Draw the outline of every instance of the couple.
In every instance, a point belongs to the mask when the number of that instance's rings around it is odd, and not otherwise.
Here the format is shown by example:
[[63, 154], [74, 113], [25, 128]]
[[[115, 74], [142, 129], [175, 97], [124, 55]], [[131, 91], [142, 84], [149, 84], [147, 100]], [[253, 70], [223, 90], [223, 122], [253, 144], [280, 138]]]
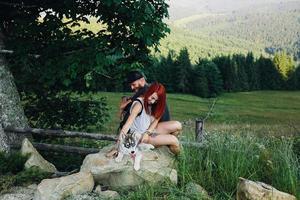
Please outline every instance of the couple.
[[176, 154], [176, 155], [180, 153], [180, 146], [177, 137], [182, 128], [181, 123], [177, 121], [170, 121], [169, 113], [166, 104], [166, 96], [165, 87], [161, 84], [156, 82], [150, 85], [146, 81], [144, 76], [141, 72], [137, 71], [131, 71], [127, 76], [127, 82], [135, 93], [134, 96], [128, 99], [122, 99], [120, 106], [120, 110], [123, 110], [128, 104], [132, 103], [130, 109], [130, 113], [126, 121], [120, 130], [119, 138], [123, 135], [127, 134], [128, 130], [138, 133], [143, 134], [141, 142], [144, 143], [150, 144], [156, 147], [167, 145], [172, 153]]

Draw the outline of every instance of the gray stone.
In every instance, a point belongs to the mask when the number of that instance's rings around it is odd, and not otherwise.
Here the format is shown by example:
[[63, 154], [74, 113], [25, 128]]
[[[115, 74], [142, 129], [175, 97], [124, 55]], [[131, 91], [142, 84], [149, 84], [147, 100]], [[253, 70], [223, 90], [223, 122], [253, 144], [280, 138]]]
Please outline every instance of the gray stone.
[[37, 187], [36, 183], [27, 187], [14, 187], [10, 189], [9, 193], [1, 195], [0, 196], [0, 200], [32, 200], [35, 191]]
[[99, 197], [96, 195], [92, 193], [86, 193], [84, 194], [74, 195], [66, 198], [65, 200], [99, 200]]
[[193, 182], [188, 182], [190, 183], [186, 184], [185, 189], [186, 193], [195, 197], [202, 199], [212, 199], [209, 195], [207, 191], [201, 186], [200, 185]]
[[69, 196], [72, 196], [85, 193], [90, 192], [93, 190], [94, 185], [94, 181], [92, 176], [91, 173], [87, 172], [80, 172], [78, 173], [63, 177], [50, 179], [44, 179], [38, 186], [34, 196], [34, 200], [60, 200], [65, 198]]
[[100, 194], [102, 191], [101, 186], [99, 185], [95, 188], [94, 193], [96, 193]]
[[[23, 135], [19, 135], [12, 133], [7, 133], [3, 131], [3, 127], [7, 127], [10, 126], [14, 127], [23, 128], [28, 127], [28, 121], [25, 116], [24, 111], [20, 103], [20, 98], [14, 82], [14, 79], [7, 66], [4, 56], [0, 53], [0, 123], [1, 121], [0, 128], [0, 151], [10, 152], [12, 146], [20, 146], [22, 141], [25, 136]], [[0, 50], [4, 48], [3, 43], [0, 36]], [[1, 36], [1, 31], [0, 34]]]
[[174, 155], [170, 153], [167, 147], [162, 147], [155, 149], [152, 151], [143, 152], [143, 158], [141, 162], [141, 170], [135, 171], [133, 167], [133, 163], [132, 159], [128, 156], [124, 156], [123, 160], [118, 163], [112, 158], [108, 158], [104, 155], [114, 146], [108, 146], [103, 148], [99, 153], [87, 155], [82, 164], [81, 169], [82, 172], [91, 172], [93, 176], [96, 183], [104, 185], [115, 190], [122, 188], [128, 188], [141, 185], [146, 182], [150, 184], [156, 184], [162, 181], [167, 179], [176, 184], [177, 182], [177, 171], [174, 169], [175, 167]]
[[30, 156], [28, 160], [27, 160], [25, 164], [25, 168], [29, 168], [35, 166], [42, 170], [42, 171], [49, 172], [53, 173], [57, 171], [57, 170], [54, 165], [43, 158], [33, 146], [27, 138], [25, 138], [22, 143], [21, 153], [24, 155], [30, 154]]
[[107, 190], [108, 191], [104, 191], [100, 193], [100, 195], [101, 199], [105, 199], [110, 200], [120, 199], [120, 197], [119, 193], [115, 191]]
[[287, 193], [282, 192], [278, 190], [271, 186], [261, 182], [256, 182], [242, 178], [240, 178], [237, 189], [237, 200], [296, 200], [296, 197]]

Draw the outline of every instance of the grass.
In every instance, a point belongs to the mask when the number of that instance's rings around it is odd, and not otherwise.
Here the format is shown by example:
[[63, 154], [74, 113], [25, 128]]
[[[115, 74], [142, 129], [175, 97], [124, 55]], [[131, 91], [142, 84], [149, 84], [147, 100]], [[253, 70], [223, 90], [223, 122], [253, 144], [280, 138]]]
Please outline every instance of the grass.
[[[300, 128], [298, 122], [300, 118], [300, 92], [272, 91], [256, 91], [258, 92], [226, 93], [219, 97], [211, 115], [205, 123], [206, 139], [203, 148], [184, 148], [177, 160], [177, 169], [180, 182], [176, 185], [166, 182], [155, 186], [143, 185], [133, 191], [124, 191], [120, 193], [122, 199], [201, 199], [201, 197], [188, 193], [185, 188], [187, 183], [194, 182], [203, 186], [214, 199], [234, 199], [236, 191], [236, 185], [240, 176], [252, 180], [265, 182], [280, 190], [294, 195], [300, 198], [300, 174], [299, 151], [300, 147], [299, 136], [291, 137], [299, 133]], [[192, 95], [174, 94], [168, 94], [168, 103], [173, 119], [184, 122], [184, 129], [181, 140], [193, 140], [195, 118], [204, 118], [214, 100], [200, 98]], [[114, 133], [119, 123], [117, 115], [119, 100], [125, 94], [121, 93], [98, 92], [95, 98], [107, 97], [111, 118], [104, 130], [95, 130], [94, 132]], [[13, 181], [7, 178], [5, 185], [13, 185]], [[86, 143], [87, 147], [92, 144]], [[83, 141], [75, 141], [81, 143]]]
[[[284, 91], [257, 91], [255, 92], [225, 93], [219, 97], [212, 114], [205, 123], [205, 127], [207, 131], [236, 131], [253, 132], [264, 135], [290, 135], [299, 133], [300, 127], [299, 121], [300, 117], [300, 92]], [[194, 120], [197, 118], [204, 118], [208, 111], [213, 101], [212, 99], [205, 99], [190, 95], [178, 94], [168, 94], [167, 99], [172, 119], [181, 121], [181, 122], [190, 120], [189, 126], [184, 127], [194, 129]], [[111, 110], [110, 111], [111, 118], [104, 130], [111, 133], [116, 131], [119, 122], [117, 116], [119, 101], [121, 97], [125, 93], [118, 93], [100, 92], [96, 95], [100, 97], [106, 96]]]
[[[291, 137], [299, 134], [300, 126], [298, 122], [300, 118], [300, 92], [278, 91], [258, 91], [254, 92], [226, 93], [219, 97], [211, 115], [205, 123], [206, 139], [207, 145], [200, 149], [192, 148], [185, 148], [178, 159], [179, 185], [165, 183], [158, 186], [142, 186], [134, 191], [122, 193], [122, 199], [192, 199], [202, 199], [191, 196], [185, 192], [185, 185], [189, 182], [196, 182], [205, 188], [214, 199], [234, 199], [236, 191], [236, 185], [240, 176], [252, 180], [265, 182], [280, 190], [294, 195], [300, 198], [300, 177], [299, 158], [295, 153], [294, 148], [299, 149], [299, 143]], [[168, 94], [167, 99], [172, 119], [184, 122], [184, 130], [181, 139], [186, 140], [193, 140], [194, 128], [194, 119], [205, 117], [214, 99], [205, 99], [190, 95], [176, 94]], [[111, 118], [105, 129], [105, 132], [112, 132], [116, 130], [118, 123], [117, 113], [119, 100], [124, 93], [117, 93], [101, 92], [96, 95], [107, 97], [111, 112]]]
[[175, 185], [167, 182], [154, 186], [144, 185], [133, 191], [125, 191], [121, 192], [122, 199], [126, 200], [133, 199], [203, 199], [186, 191], [186, 185], [190, 182], [194, 182], [199, 184], [206, 189], [213, 199], [234, 199], [236, 192], [236, 187], [240, 176], [251, 180], [264, 182], [271, 185], [277, 189], [294, 195], [300, 198], [300, 184], [299, 161], [292, 150], [292, 146], [293, 140], [287, 138], [263, 137], [263, 138], [243, 133], [237, 134], [220, 134], [217, 132], [212, 132], [206, 138], [206, 145], [202, 148], [185, 148], [178, 158], [178, 164], [177, 169], [179, 177], [179, 184]]

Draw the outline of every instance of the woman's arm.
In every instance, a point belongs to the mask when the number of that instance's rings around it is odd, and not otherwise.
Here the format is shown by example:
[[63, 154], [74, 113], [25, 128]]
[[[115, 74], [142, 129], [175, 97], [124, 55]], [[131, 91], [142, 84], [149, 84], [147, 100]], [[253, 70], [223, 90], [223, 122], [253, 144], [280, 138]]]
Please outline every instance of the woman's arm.
[[142, 105], [139, 103], [135, 103], [131, 106], [133, 106], [131, 110], [131, 112], [126, 122], [123, 126], [120, 132], [120, 136], [122, 134], [126, 135], [133, 122], [137, 116], [141, 111], [142, 109]]
[[156, 117], [154, 120], [150, 125], [146, 132], [151, 133], [149, 134], [153, 133], [154, 129], [156, 128], [158, 123], [160, 119], [156, 119]]

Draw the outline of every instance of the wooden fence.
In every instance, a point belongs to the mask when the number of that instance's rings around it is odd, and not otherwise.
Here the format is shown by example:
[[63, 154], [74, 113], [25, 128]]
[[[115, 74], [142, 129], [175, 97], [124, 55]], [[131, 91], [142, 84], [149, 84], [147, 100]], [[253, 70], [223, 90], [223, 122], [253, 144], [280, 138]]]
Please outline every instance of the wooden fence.
[[[95, 140], [102, 140], [115, 142], [117, 139], [117, 135], [108, 134], [92, 133], [72, 131], [58, 130], [52, 130], [32, 128], [14, 128], [10, 127], [8, 128], [4, 128], [4, 132], [11, 132], [17, 134], [30, 134], [33, 136], [37, 136], [43, 138], [83, 138]], [[33, 146], [40, 151], [48, 151], [61, 152], [74, 153], [82, 155], [85, 155], [99, 152], [99, 149], [95, 148], [88, 148], [72, 146], [53, 144], [42, 143], [38, 143], [32, 142]], [[203, 139], [203, 130], [204, 124], [202, 120], [196, 120], [195, 133], [195, 138], [196, 142], [185, 142], [181, 141], [181, 144], [187, 146], [201, 147], [201, 143]], [[11, 146], [16, 149], [21, 147], [19, 146]]]

